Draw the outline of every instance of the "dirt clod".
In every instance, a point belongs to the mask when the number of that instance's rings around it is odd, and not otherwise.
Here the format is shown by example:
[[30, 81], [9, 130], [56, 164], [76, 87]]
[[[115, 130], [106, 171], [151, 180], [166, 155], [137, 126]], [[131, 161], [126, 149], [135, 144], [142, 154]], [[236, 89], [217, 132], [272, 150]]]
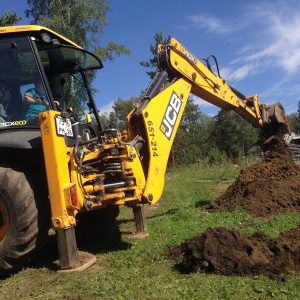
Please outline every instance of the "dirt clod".
[[300, 237], [300, 226], [294, 229], [283, 233], [277, 238], [271, 238], [260, 232], [254, 234], [250, 236], [245, 235], [236, 230], [231, 230], [219, 227], [220, 228], [208, 228], [206, 232], [191, 239], [186, 241], [180, 245], [168, 249], [167, 253], [167, 257], [175, 261], [176, 268], [183, 273], [188, 273], [198, 271], [209, 273], [240, 276], [251, 275], [264, 275], [274, 279], [290, 272], [291, 271], [300, 271], [300, 243], [298, 242]]
[[[187, 273], [197, 271], [226, 275], [263, 275], [273, 278], [277, 278], [292, 271], [300, 271], [300, 225], [294, 229], [281, 233], [278, 238], [271, 238], [260, 232], [248, 236], [241, 233], [237, 230], [231, 230], [224, 228], [208, 228], [204, 233], [182, 243], [167, 250], [167, 257], [175, 261], [176, 267], [182, 272]], [[203, 208], [211, 212], [218, 211], [232, 211], [237, 208], [244, 210], [255, 217], [266, 218], [282, 213], [300, 213], [300, 168], [291, 158], [284, 140], [279, 137], [271, 137], [262, 145], [265, 155], [263, 161], [241, 171], [240, 175], [226, 191], [211, 204]]]

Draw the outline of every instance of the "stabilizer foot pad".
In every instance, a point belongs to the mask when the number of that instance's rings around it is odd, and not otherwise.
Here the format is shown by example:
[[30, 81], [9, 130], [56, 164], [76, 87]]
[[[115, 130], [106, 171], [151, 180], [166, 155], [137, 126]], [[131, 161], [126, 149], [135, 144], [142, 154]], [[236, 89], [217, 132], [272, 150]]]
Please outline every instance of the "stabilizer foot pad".
[[85, 270], [91, 266], [96, 262], [96, 256], [90, 253], [82, 251], [78, 251], [78, 254], [77, 261], [72, 268], [60, 270], [58, 270], [58, 272], [63, 273], [73, 272], [77, 271], [81, 271]]
[[143, 232], [137, 232], [130, 235], [129, 238], [136, 239], [141, 239], [146, 237], [149, 236], [149, 232], [145, 231]]

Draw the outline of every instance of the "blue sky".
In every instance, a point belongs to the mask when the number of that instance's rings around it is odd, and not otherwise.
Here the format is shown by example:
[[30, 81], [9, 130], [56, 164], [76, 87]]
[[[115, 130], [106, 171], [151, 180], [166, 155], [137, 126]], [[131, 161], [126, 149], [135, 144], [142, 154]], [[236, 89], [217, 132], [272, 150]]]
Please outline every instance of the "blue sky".
[[[184, 1], [174, 0], [170, 1], [152, 0], [109, 0], [113, 11], [107, 13], [107, 17], [111, 24], [105, 28], [100, 43], [104, 46], [110, 40], [124, 45], [132, 51], [131, 56], [124, 56], [117, 58], [112, 62], [104, 62], [104, 68], [98, 74], [95, 85], [100, 91], [96, 96], [96, 102], [102, 112], [111, 110], [111, 106], [118, 97], [125, 99], [139, 95], [141, 90], [147, 87], [149, 80], [146, 69], [140, 66], [139, 62], [151, 58], [150, 45], [154, 43], [154, 36], [157, 31], [161, 31], [165, 37], [169, 35], [176, 38], [198, 58], [204, 58], [211, 54], [217, 57], [222, 77], [230, 84], [247, 96], [258, 94], [261, 103], [271, 103], [279, 101], [284, 105], [287, 113], [296, 112], [300, 98], [300, 0], [254, 0], [250, 1], [234, 0], [188, 0]], [[31, 22], [24, 17], [24, 12], [27, 7], [26, 0], [11, 0], [0, 4], [0, 16], [6, 10], [15, 9], [23, 19], [19, 24], [25, 24]], [[213, 115], [219, 110], [205, 101], [195, 98], [202, 112]]]

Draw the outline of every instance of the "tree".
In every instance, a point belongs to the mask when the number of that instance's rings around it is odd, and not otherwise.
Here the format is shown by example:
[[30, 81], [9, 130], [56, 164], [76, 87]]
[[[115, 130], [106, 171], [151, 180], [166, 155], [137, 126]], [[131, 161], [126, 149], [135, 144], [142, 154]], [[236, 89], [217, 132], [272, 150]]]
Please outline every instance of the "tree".
[[126, 118], [127, 114], [131, 111], [138, 102], [140, 99], [140, 97], [131, 97], [131, 98], [124, 100], [126, 99], [119, 98], [115, 101], [112, 107], [114, 111], [104, 114], [100, 114], [102, 125], [105, 129], [112, 128], [122, 129], [126, 129], [127, 127]]
[[0, 26], [9, 26], [14, 25], [19, 21], [21, 20], [21, 17], [18, 17], [15, 11], [10, 12], [6, 11], [2, 17], [0, 17]]
[[258, 130], [233, 111], [226, 111], [222, 109], [215, 117], [216, 126], [212, 137], [214, 140], [216, 145], [220, 151], [224, 151], [229, 159], [234, 160], [245, 154], [250, 147], [252, 145], [257, 141], [258, 137]]
[[32, 17], [33, 19], [32, 23], [48, 27], [65, 36], [81, 46], [90, 50], [97, 54], [102, 60], [113, 60], [115, 55], [130, 54], [130, 50], [126, 49], [125, 45], [119, 45], [112, 41], [110, 41], [106, 47], [100, 47], [99, 42], [103, 34], [104, 27], [110, 24], [106, 17], [106, 12], [111, 10], [107, 0], [71, 0], [67, 1], [61, 0], [26, 0], [30, 8], [25, 11], [26, 17]]
[[[111, 10], [107, 0], [71, 0], [67, 1], [63, 0], [27, 0], [27, 4], [29, 5], [29, 9], [25, 12], [27, 17], [33, 17], [32, 23], [41, 25], [50, 28], [73, 41], [83, 47], [93, 52], [103, 60], [113, 60], [115, 56], [119, 56], [123, 54], [129, 55], [130, 51], [123, 45], [119, 45], [112, 41], [109, 41], [106, 47], [100, 47], [99, 45], [104, 29], [109, 23], [106, 17], [106, 12]], [[67, 105], [73, 107], [77, 113], [84, 114], [84, 104], [87, 98], [83, 93], [82, 83], [74, 77], [71, 84], [66, 81], [65, 88], [65, 99], [69, 99]], [[87, 80], [91, 83], [95, 77], [95, 73], [89, 72]], [[98, 90], [92, 87], [92, 92], [96, 93]]]
[[298, 107], [297, 112], [294, 112], [288, 115], [287, 116], [287, 117], [290, 127], [291, 132], [296, 132], [294, 133], [299, 134], [300, 132], [300, 100], [298, 103]]
[[292, 113], [288, 115], [287, 116], [287, 117], [290, 127], [291, 132], [300, 133], [300, 120], [298, 114], [298, 113], [293, 112], [295, 113]]
[[183, 116], [174, 141], [172, 150], [169, 162], [172, 166], [180, 164], [182, 165], [186, 165], [198, 162], [199, 160], [204, 158], [209, 151], [210, 143], [210, 133], [214, 124], [212, 118], [205, 114], [200, 111], [198, 106], [193, 99], [189, 98], [184, 111]]
[[171, 37], [169, 36], [166, 38], [163, 37], [162, 32], [157, 31], [154, 37], [155, 43], [153, 46], [151, 43], [150, 48], [150, 52], [152, 53], [153, 57], [148, 60], [150, 61], [144, 61], [140, 62], [140, 65], [147, 68], [151, 68], [151, 69], [155, 68], [155, 71], [153, 71], [145, 72], [151, 77], [149, 78], [153, 79], [156, 73], [157, 65], [157, 59], [156, 50], [158, 45], [161, 44], [165, 44], [169, 42]]
[[295, 119], [295, 124], [294, 122], [295, 127], [293, 128], [295, 132], [299, 133], [300, 131], [300, 101], [298, 101], [298, 105], [297, 116]]

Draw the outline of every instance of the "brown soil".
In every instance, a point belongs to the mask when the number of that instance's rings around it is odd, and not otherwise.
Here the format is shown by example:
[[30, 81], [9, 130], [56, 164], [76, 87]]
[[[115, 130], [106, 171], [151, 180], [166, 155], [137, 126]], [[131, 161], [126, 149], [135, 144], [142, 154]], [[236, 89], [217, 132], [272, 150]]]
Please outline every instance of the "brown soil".
[[250, 275], [264, 275], [274, 279], [279, 277], [292, 271], [300, 271], [300, 226], [294, 229], [283, 233], [277, 238], [270, 238], [262, 233], [256, 233], [250, 236], [245, 235], [236, 230], [231, 230], [224, 228], [208, 228], [204, 234], [196, 236], [180, 245], [168, 249], [167, 253], [167, 257], [175, 261], [177, 269], [184, 273], [199, 271], [216, 274], [241, 276]]
[[269, 150], [266, 154], [263, 161], [246, 169], [242, 170], [236, 181], [218, 198], [211, 204], [204, 208], [211, 211], [220, 210], [232, 211], [237, 208], [246, 210], [250, 214], [256, 217], [267, 217], [282, 213], [296, 212], [300, 212], [300, 166], [296, 165], [291, 158], [284, 141], [279, 138], [272, 138], [263, 145]]
[[[238, 231], [224, 228], [209, 228], [206, 232], [167, 250], [167, 257], [175, 261], [178, 269], [183, 272], [199, 271], [227, 275], [265, 275], [276, 279], [282, 274], [286, 274], [291, 271], [300, 271], [300, 226], [294, 229], [283, 233], [277, 238], [270, 238], [262, 233], [256, 233], [250, 236], [244, 235]], [[300, 167], [294, 163], [290, 156], [284, 141], [278, 137], [272, 137], [262, 145], [265, 155], [263, 161], [249, 168], [242, 170], [236, 181], [218, 198], [211, 204], [203, 208], [211, 212], [223, 210], [232, 211], [237, 208], [245, 210], [250, 214], [256, 217], [267, 218], [282, 213], [300, 213]]]

